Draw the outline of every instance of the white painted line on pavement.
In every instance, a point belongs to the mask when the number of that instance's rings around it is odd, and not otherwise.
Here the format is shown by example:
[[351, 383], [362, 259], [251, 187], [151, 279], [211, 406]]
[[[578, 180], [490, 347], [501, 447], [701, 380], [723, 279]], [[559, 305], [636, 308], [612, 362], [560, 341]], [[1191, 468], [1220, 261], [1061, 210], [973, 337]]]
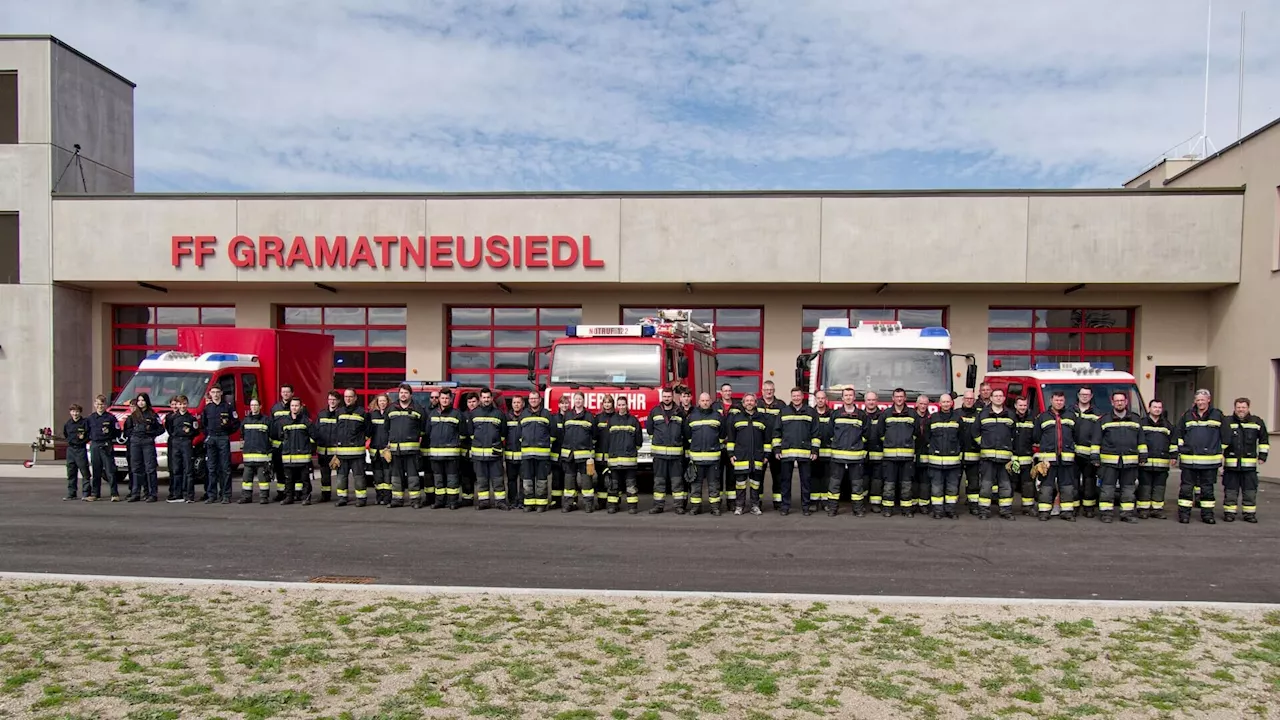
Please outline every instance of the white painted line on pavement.
[[355, 592], [436, 595], [465, 595], [484, 594], [522, 596], [609, 597], [679, 599], [722, 599], [779, 602], [834, 602], [891, 605], [895, 604], [1025, 606], [1075, 606], [1132, 609], [1193, 608], [1236, 610], [1280, 610], [1280, 603], [1263, 603], [1211, 601], [1018, 598], [816, 594], [796, 593], [544, 588], [370, 584], [317, 583], [200, 578], [149, 577], [60, 573], [0, 572], [0, 580], [21, 580], [43, 582], [96, 582], [251, 588], [265, 590], [331, 590], [340, 588], [344, 591]]

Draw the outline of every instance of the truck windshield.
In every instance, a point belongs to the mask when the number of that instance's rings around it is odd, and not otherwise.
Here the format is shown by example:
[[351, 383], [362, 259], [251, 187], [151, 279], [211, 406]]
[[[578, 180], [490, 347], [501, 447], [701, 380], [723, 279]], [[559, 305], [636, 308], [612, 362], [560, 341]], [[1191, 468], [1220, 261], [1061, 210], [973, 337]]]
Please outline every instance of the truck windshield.
[[662, 366], [661, 347], [656, 344], [636, 344], [609, 342], [585, 344], [565, 344], [555, 347], [552, 353], [550, 380], [552, 384], [612, 385], [657, 386], [662, 382]]
[[821, 388], [837, 397], [844, 386], [851, 384], [856, 388], [856, 396], [860, 401], [868, 390], [876, 392], [881, 401], [888, 401], [893, 389], [900, 387], [906, 389], [908, 401], [913, 402], [918, 394], [925, 394], [935, 401], [942, 392], [951, 392], [948, 352], [942, 350], [899, 348], [836, 348], [825, 350], [821, 358]]
[[136, 398], [139, 393], [148, 393], [153, 406], [158, 409], [167, 409], [171, 399], [179, 395], [186, 395], [192, 407], [198, 405], [206, 394], [211, 378], [211, 373], [171, 371], [167, 370], [140, 370], [133, 377], [117, 397], [114, 404], [119, 407]]
[[1065, 393], [1068, 408], [1078, 404], [1078, 391], [1087, 386], [1093, 394], [1091, 403], [1097, 413], [1102, 414], [1113, 407], [1111, 397], [1115, 391], [1128, 393], [1130, 410], [1141, 415], [1145, 413], [1145, 404], [1136, 384], [1124, 381], [1102, 382], [1091, 382], [1043, 384], [1042, 390], [1046, 405], [1050, 400], [1053, 393], [1059, 391]]

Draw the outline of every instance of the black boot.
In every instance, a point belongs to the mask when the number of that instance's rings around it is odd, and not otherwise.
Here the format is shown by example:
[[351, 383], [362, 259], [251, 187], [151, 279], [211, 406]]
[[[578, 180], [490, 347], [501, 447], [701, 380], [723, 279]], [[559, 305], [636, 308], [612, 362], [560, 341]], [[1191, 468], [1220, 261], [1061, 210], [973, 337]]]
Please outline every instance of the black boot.
[[1091, 519], [1097, 516], [1097, 511], [1095, 506], [1085, 506], [1083, 509], [1083, 514], [1085, 518], [1089, 518]]
[[1074, 511], [1062, 511], [1059, 516], [1060, 519], [1065, 521], [1072, 522], [1076, 522], [1076, 516]]
[[367, 504], [367, 498], [357, 498], [355, 505], [357, 507], [365, 507]]
[[1139, 509], [1137, 512], [1137, 519], [1148, 519], [1150, 516], [1150, 511], [1146, 509]]
[[618, 511], [618, 504], [612, 501], [607, 503], [606, 508], [606, 514], [616, 514]]
[[691, 503], [690, 507], [687, 514], [694, 516], [700, 515], [701, 513], [702, 503]]
[[285, 496], [284, 500], [281, 501], [280, 505], [292, 505], [295, 501], [293, 493], [290, 493]]
[[1150, 518], [1154, 519], [1162, 520], [1167, 518], [1165, 511], [1162, 509], [1154, 509], [1150, 511]]
[[713, 516], [718, 516], [722, 515], [722, 509], [720, 503], [715, 503], [711, 505], [710, 511]]
[[664, 509], [663, 505], [660, 500], [660, 502], [655, 504], [647, 513], [653, 515], [664, 513]]
[[1047, 511], [1040, 511], [1037, 516], [1039, 521], [1047, 521], [1051, 519], [1051, 514]]
[[1015, 522], [1016, 518], [1012, 512], [1007, 510], [999, 512], [1001, 519]]
[[1137, 517], [1131, 512], [1122, 512], [1120, 516], [1121, 522], [1131, 524], [1136, 524], [1138, 521]]
[[269, 494], [264, 490], [258, 503], [265, 505], [270, 504], [270, 499]]
[[244, 492], [241, 496], [237, 504], [249, 504], [253, 502], [252, 497], [250, 492]]
[[1232, 512], [1225, 512], [1223, 518], [1224, 522], [1231, 523], [1235, 522], [1236, 518], [1236, 513]]
[[1111, 511], [1103, 510], [1100, 514], [1100, 519], [1102, 523], [1109, 524], [1113, 523], [1113, 515]]
[[1216, 521], [1211, 511], [1206, 513], [1202, 513], [1201, 518], [1203, 523], [1211, 525], [1216, 524]]
[[1256, 515], [1256, 513], [1251, 513], [1247, 512], [1243, 514], [1243, 521], [1247, 523], [1254, 524], [1258, 522]]
[[306, 506], [310, 506], [312, 503], [311, 493], [308, 493], [303, 496], [302, 505]]
[[1189, 524], [1190, 520], [1190, 511], [1184, 512], [1180, 510], [1178, 513], [1178, 522], [1181, 524]]
[[331, 500], [331, 491], [323, 490], [321, 494], [320, 502], [326, 503]]
[[344, 507], [348, 505], [348, 499], [345, 497], [340, 497], [335, 504], [336, 507]]
[[675, 514], [680, 515], [684, 515], [688, 512], [683, 501], [677, 501], [676, 506], [674, 510]]

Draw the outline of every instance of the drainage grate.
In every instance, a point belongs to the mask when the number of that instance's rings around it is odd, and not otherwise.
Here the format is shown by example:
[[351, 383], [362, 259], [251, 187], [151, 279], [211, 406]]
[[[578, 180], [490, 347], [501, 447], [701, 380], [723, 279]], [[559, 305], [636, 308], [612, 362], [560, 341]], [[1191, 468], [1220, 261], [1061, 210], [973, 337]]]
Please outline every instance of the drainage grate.
[[374, 584], [375, 578], [371, 577], [344, 576], [319, 576], [310, 579], [308, 582], [312, 583], [327, 584]]

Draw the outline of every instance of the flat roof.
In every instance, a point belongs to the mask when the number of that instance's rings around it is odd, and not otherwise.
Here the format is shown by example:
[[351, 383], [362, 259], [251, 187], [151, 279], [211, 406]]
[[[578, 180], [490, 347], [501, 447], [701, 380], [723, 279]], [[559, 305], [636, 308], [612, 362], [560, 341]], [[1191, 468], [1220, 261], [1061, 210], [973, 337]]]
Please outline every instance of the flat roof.
[[968, 190], [946, 189], [911, 190], [784, 190], [604, 191], [497, 191], [479, 192], [250, 192], [170, 193], [54, 194], [53, 198], [59, 200], [208, 199], [519, 199], [550, 199], [673, 198], [764, 198], [889, 197], [998, 197], [1021, 196], [1089, 196], [1134, 195], [1242, 195], [1244, 187], [1161, 187], [1157, 188], [1045, 189], [980, 189]]
[[107, 73], [127, 84], [132, 88], [137, 88], [136, 84], [110, 68], [53, 35], [27, 34], [0, 34], [0, 41], [48, 41], [63, 48]]

